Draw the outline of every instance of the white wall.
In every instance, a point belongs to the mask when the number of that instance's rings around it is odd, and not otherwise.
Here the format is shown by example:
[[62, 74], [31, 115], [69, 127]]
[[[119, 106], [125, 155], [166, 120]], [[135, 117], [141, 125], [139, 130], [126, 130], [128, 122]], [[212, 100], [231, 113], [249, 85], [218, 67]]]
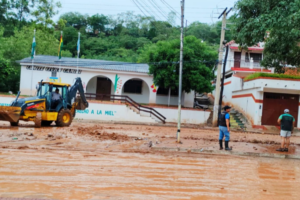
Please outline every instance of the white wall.
[[248, 94], [252, 94], [256, 100], [262, 100], [263, 98], [263, 92], [262, 92], [257, 89], [249, 89], [247, 90], [237, 91], [233, 91], [232, 95], [234, 96], [241, 95], [249, 95], [249, 96], [244, 97], [232, 98], [231, 102], [234, 106], [236, 108], [245, 115], [250, 122], [255, 125], [261, 125], [262, 111], [262, 103], [255, 102], [255, 101], [252, 96], [251, 96]]
[[[147, 96], [142, 96], [144, 97], [139, 96], [133, 97], [137, 99], [141, 99], [141, 102], [137, 103], [145, 103], [156, 104], [156, 94], [151, 87], [153, 83], [153, 77], [148, 75], [147, 73], [139, 73], [123, 71], [113, 71], [82, 68], [78, 68], [83, 71], [79, 75], [82, 80], [83, 83], [86, 87], [89, 81], [97, 76], [103, 76], [109, 78], [112, 82], [112, 94], [120, 95], [122, 93], [124, 84], [127, 81], [131, 79], [137, 78], [143, 80], [146, 84], [142, 86], [145, 92], [146, 90], [146, 86], [149, 92]], [[21, 66], [20, 88], [21, 94], [26, 95], [31, 95], [31, 85], [33, 89], [33, 95], [37, 94], [36, 93], [36, 86], [38, 82], [42, 79], [45, 81], [49, 80], [49, 77], [51, 77], [51, 72], [45, 71], [27, 70], [25, 66]], [[73, 84], [75, 79], [78, 75], [69, 73], [57, 72], [57, 76], [61, 77], [61, 81], [65, 83]], [[116, 92], [114, 92], [114, 88], [116, 73], [119, 77], [118, 86]], [[186, 97], [192, 99], [187, 99], [185, 107], [192, 107], [192, 104], [190, 103], [194, 97]], [[95, 91], [95, 88], [88, 88], [88, 91]], [[76, 69], [76, 67], [66, 67], [72, 69]], [[168, 101], [161, 104], [167, 105]], [[57, 66], [46, 66], [49, 67], [53, 67], [57, 68]], [[62, 69], [65, 67], [61, 67]], [[33, 74], [33, 76], [30, 75]], [[148, 100], [145, 99], [148, 98]]]
[[[196, 110], [187, 110], [183, 109], [181, 112], [181, 121], [182, 123], [197, 124], [203, 124], [207, 123], [207, 121], [210, 115], [210, 111], [203, 111], [195, 109]], [[156, 108], [154, 109], [166, 117], [166, 122], [170, 122], [175, 123], [177, 122], [178, 110], [176, 109], [157, 108]]]
[[[85, 110], [76, 112], [76, 119], [96, 120], [107, 121], [116, 121], [116, 122], [120, 121], [143, 122], [155, 122], [155, 120], [149, 117], [143, 117], [130, 109], [125, 105], [106, 104], [94, 103], [89, 103], [89, 107]], [[187, 110], [183, 109], [182, 112], [181, 119], [182, 123], [198, 124], [202, 124], [206, 123], [209, 116], [210, 112], [206, 111], [196, 110]], [[163, 115], [168, 119], [165, 121], [176, 123], [177, 121], [178, 109], [160, 108], [156, 108], [154, 109]], [[10, 104], [15, 98], [5, 97], [0, 97], [0, 106], [9, 106]]]
[[[137, 94], [129, 93], [124, 92], [124, 87], [123, 85], [122, 91], [122, 95], [126, 95], [133, 99], [135, 101], [139, 103], [149, 104], [149, 100], [150, 92], [153, 92], [149, 90], [149, 87], [146, 82], [142, 81], [142, 92], [141, 94]], [[135, 80], [139, 80], [137, 79], [132, 79]], [[125, 82], [124, 84], [126, 84]]]
[[[168, 102], [169, 96], [167, 95], [157, 95], [156, 100], [156, 104], [162, 105], [167, 104], [168, 104]], [[170, 96], [170, 105], [178, 105], [178, 96]]]

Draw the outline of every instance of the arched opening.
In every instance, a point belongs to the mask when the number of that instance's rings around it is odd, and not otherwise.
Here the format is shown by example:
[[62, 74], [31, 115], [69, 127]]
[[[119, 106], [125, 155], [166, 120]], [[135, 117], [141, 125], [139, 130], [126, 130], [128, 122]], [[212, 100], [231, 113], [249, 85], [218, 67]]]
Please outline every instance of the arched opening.
[[149, 100], [150, 92], [148, 84], [144, 81], [140, 79], [133, 78], [125, 82], [122, 89], [122, 95], [124, 95], [128, 96], [138, 103], [147, 104], [149, 104]]
[[108, 96], [99, 96], [102, 95], [107, 95], [114, 94], [114, 86], [111, 80], [108, 78], [104, 76], [98, 75], [100, 76], [96, 76], [90, 79], [86, 87], [86, 92], [90, 98], [97, 100], [108, 100], [111, 98]]
[[171, 89], [170, 97], [169, 95], [169, 89], [167, 88], [159, 87], [157, 91], [156, 102], [156, 104], [161, 105], [174, 105], [172, 106], [178, 105], [178, 89]]

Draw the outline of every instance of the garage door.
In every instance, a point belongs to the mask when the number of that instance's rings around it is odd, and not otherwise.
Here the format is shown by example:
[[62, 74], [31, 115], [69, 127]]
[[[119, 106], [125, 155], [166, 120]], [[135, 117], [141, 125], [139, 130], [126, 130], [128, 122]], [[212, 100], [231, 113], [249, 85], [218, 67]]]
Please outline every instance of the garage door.
[[278, 126], [277, 120], [282, 113], [283, 115], [284, 109], [289, 109], [291, 114], [295, 119], [297, 123], [298, 114], [299, 100], [299, 95], [284, 94], [274, 93], [264, 93], [263, 105], [262, 120], [262, 125], [274, 125]]

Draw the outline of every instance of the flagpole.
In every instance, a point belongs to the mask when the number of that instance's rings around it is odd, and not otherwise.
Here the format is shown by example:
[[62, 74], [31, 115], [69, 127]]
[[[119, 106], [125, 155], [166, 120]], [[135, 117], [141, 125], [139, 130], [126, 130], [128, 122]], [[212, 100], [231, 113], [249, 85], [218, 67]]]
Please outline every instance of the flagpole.
[[[34, 59], [35, 55], [35, 49], [34, 52], [32, 59], [32, 64], [31, 77], [31, 96], [33, 96], [32, 93], [32, 86], [33, 72]], [[34, 29], [34, 39], [35, 37], [36, 29]]]
[[[59, 62], [59, 72], [60, 70], [59, 75], [59, 82], [61, 82], [61, 62]], [[61, 55], [62, 48], [61, 50], [61, 46], [59, 47], [60, 49], [60, 53]], [[62, 38], [63, 31], [61, 31], [61, 36]], [[61, 61], [61, 56], [60, 56], [59, 61]], [[61, 44], [60, 43], [60, 45], [61, 45]]]
[[77, 49], [78, 47], [77, 52], [77, 77], [79, 77], [78, 64], [79, 57], [80, 51], [80, 32], [78, 32], [78, 40]]

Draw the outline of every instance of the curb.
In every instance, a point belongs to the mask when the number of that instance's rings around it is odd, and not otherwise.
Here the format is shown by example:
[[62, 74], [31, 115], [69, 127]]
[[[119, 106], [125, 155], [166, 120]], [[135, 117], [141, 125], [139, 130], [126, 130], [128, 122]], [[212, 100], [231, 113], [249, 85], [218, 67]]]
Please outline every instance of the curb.
[[[177, 124], [175, 123], [168, 123], [164, 124], [160, 123], [152, 123], [134, 122], [127, 122], [125, 121], [121, 122], [113, 121], [95, 120], [90, 120], [74, 119], [75, 122], [82, 123], [91, 123], [108, 124], [116, 124], [133, 125], [143, 125], [150, 126], [167, 127], [177, 127]], [[218, 127], [205, 127], [205, 125], [203, 124], [182, 124], [181, 127], [184, 128], [191, 128], [198, 129], [196, 128], [209, 129], [218, 130]]]
[[[131, 125], [143, 125], [148, 126], [167, 127], [177, 127], [177, 124], [173, 123], [168, 123], [164, 124], [160, 123], [151, 123], [133, 122], [125, 122], [127, 121], [121, 122], [113, 121], [95, 120], [90, 120], [74, 119], [75, 122], [82, 123], [91, 123], [108, 124], [112, 124]], [[198, 129], [209, 130], [213, 130], [217, 131], [220, 129], [217, 127], [210, 127], [205, 125], [207, 124], [182, 124], [181, 127], [184, 128]], [[245, 133], [265, 134], [275, 135], [279, 135], [279, 131], [278, 133], [265, 131], [255, 130], [246, 130]], [[238, 130], [234, 128], [232, 128], [231, 132], [243, 132], [242, 130]]]
[[290, 159], [295, 159], [300, 160], [300, 155], [287, 155], [271, 153], [265, 153], [245, 152], [227, 151], [211, 150], [197, 149], [177, 148], [157, 147], [152, 147], [151, 149], [155, 151], [173, 152], [192, 153], [210, 154], [217, 155], [230, 155], [245, 156], [260, 157], [271, 158]]
[[[143, 125], [148, 126], [167, 127], [177, 127], [177, 124], [175, 123], [168, 123], [164, 124], [160, 123], [152, 123], [132, 122], [125, 122], [127, 121], [119, 122], [115, 121], [95, 120], [88, 120], [78, 119], [74, 119], [75, 122], [82, 123], [89, 123], [108, 124], [112, 124], [131, 125]], [[196, 129], [211, 130], [219, 131], [219, 128], [217, 127], [210, 127], [205, 124], [182, 124], [181, 127], [184, 128]], [[274, 132], [255, 130], [255, 129], [243, 131], [242, 130], [238, 130], [234, 128], [232, 128], [231, 132], [240, 132], [249, 133], [275, 135], [279, 135], [279, 132]], [[295, 136], [297, 137], [300, 136], [300, 132], [295, 132], [294, 135]]]

